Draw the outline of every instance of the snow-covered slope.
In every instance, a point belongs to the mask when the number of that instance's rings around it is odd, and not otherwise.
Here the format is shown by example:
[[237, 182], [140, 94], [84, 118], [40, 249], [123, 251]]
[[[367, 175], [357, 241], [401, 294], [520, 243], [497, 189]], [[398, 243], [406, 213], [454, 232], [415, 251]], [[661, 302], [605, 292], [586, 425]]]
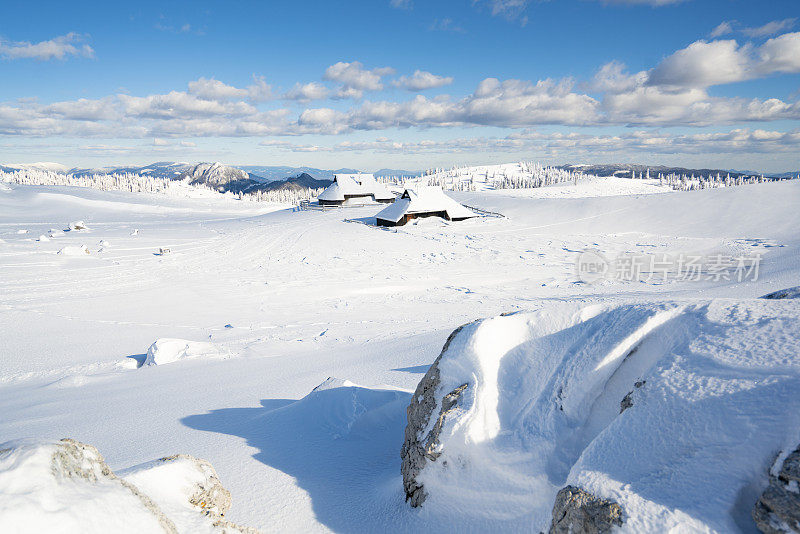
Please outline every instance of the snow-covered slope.
[[557, 491], [568, 484], [617, 503], [623, 508], [624, 532], [708, 531], [729, 532], [751, 528], [750, 510], [768, 481], [769, 468], [778, 453], [794, 451], [800, 439], [800, 303], [721, 299], [708, 302], [674, 301], [643, 305], [603, 305], [549, 304], [534, 312], [503, 316], [468, 324], [454, 334], [412, 398], [404, 452], [407, 462], [426, 454], [420, 469], [404, 469], [406, 488], [425, 507], [471, 513], [478, 522], [492, 516], [502, 528], [546, 530]]
[[[544, 300], [609, 305], [720, 298], [750, 299], [798, 285], [800, 245], [799, 181], [667, 194], [570, 197], [568, 187], [560, 198], [513, 197], [500, 191], [452, 192], [457, 201], [506, 215], [454, 223], [434, 219], [393, 232], [347, 221], [370, 222], [380, 208], [295, 212], [256, 202], [240, 202], [218, 195], [195, 199], [72, 188], [7, 185], [0, 187], [0, 409], [0, 442], [21, 437], [70, 436], [98, 447], [115, 470], [179, 452], [210, 460], [235, 499], [227, 518], [271, 532], [374, 531], [387, 524], [399, 531], [450, 531], [501, 528], [518, 502], [490, 512], [479, 522], [459, 507], [411, 510], [404, 502], [400, 455], [409, 397], [456, 326], [511, 311], [538, 309]], [[638, 254], [762, 254], [757, 280], [607, 280], [590, 285], [577, 280], [574, 260], [587, 247], [611, 257], [626, 251]], [[166, 365], [138, 366], [155, 340], [167, 338], [212, 344], [229, 358], [184, 358]], [[330, 376], [349, 379], [352, 383], [308, 394]], [[75, 257], [56, 254], [61, 248], [85, 245], [90, 253]], [[89, 229], [64, 232], [70, 222], [83, 220]]]

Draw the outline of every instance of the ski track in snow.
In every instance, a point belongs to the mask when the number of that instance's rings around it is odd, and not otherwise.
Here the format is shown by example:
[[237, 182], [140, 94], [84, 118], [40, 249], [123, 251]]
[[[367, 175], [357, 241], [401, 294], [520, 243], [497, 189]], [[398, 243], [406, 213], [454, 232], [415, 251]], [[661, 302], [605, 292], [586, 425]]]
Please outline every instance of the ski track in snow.
[[[538, 307], [543, 300], [591, 302], [726, 297], [749, 298], [798, 284], [800, 184], [791, 182], [691, 192], [628, 195], [596, 196], [597, 183], [577, 196], [567, 185], [544, 192], [496, 191], [451, 194], [464, 203], [504, 214], [505, 219], [481, 218], [452, 224], [426, 218], [391, 232], [343, 220], [373, 217], [378, 207], [302, 212], [206, 199], [160, 199], [155, 196], [14, 185], [0, 196], [0, 348], [3, 355], [0, 379], [0, 442], [27, 436], [71, 437], [96, 445], [114, 469], [181, 452], [210, 460], [234, 496], [229, 519], [269, 531], [369, 531], [390, 523], [400, 531], [480, 529], [456, 514], [438, 517], [429, 510], [411, 510], [404, 504], [399, 472], [399, 452], [410, 394], [454, 327], [479, 318]], [[764, 259], [759, 281], [739, 284], [727, 281], [578, 283], [575, 277], [576, 252], [588, 248], [606, 253], [762, 253]], [[234, 355], [227, 360], [189, 360], [137, 370], [129, 365], [159, 337], [211, 342]], [[331, 375], [370, 387], [308, 393]], [[82, 218], [90, 230], [63, 232], [46, 243], [35, 238]], [[56, 255], [61, 248], [83, 244], [92, 252], [85, 258]], [[551, 467], [561, 470], [568, 460], [556, 459]], [[172, 251], [157, 257], [159, 246]]]

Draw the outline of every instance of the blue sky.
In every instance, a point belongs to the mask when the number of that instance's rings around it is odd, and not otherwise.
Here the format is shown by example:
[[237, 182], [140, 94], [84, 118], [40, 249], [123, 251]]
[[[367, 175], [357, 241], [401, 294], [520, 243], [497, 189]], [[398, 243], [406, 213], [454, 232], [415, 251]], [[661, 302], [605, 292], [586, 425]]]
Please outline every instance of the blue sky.
[[78, 166], [143, 163], [159, 160], [218, 161], [234, 164], [416, 169], [433, 166], [511, 161], [523, 158], [549, 162], [632, 162], [746, 168], [773, 171], [800, 170], [800, 7], [795, 0], [748, 1], [740, 0], [548, 0], [470, 0], [456, 1], [375, 0], [360, 2], [150, 2], [122, 3], [8, 2], [0, 8], [0, 162], [55, 161]]

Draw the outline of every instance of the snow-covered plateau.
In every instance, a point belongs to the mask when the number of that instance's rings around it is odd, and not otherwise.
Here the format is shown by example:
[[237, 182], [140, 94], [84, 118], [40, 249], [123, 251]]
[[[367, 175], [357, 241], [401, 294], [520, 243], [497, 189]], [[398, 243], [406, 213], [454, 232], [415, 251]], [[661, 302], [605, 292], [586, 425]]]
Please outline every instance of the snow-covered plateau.
[[[533, 189], [489, 189], [446, 193], [484, 215], [456, 223], [428, 217], [389, 230], [374, 226], [378, 206], [299, 211], [282, 204], [236, 200], [229, 195], [178, 196], [57, 186], [0, 184], [0, 532], [533, 532], [780, 532], [800, 525], [800, 413], [800, 298], [800, 263], [800, 180], [676, 192], [655, 180], [586, 178]], [[578, 270], [588, 255], [618, 266], [635, 257], [651, 266], [628, 277]], [[696, 276], [676, 276], [656, 268], [667, 259], [688, 263], [704, 261]]]

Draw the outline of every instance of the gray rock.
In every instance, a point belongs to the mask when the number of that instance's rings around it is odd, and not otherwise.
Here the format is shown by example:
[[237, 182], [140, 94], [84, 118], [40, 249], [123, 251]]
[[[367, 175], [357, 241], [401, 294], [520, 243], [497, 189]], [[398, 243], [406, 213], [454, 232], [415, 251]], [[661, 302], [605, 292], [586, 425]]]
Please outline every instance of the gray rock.
[[758, 529], [762, 532], [769, 534], [784, 534], [788, 532], [800, 533], [800, 447], [786, 457], [777, 476], [770, 475], [769, 485], [757, 502], [753, 510], [752, 515]]
[[[401, 451], [401, 470], [406, 499], [412, 507], [420, 507], [427, 497], [424, 487], [417, 479], [427, 462], [434, 462], [441, 455], [439, 436], [447, 415], [456, 405], [461, 395], [470, 384], [463, 384], [446, 394], [442, 399], [441, 407], [434, 416], [434, 412], [437, 406], [436, 392], [440, 384], [440, 373], [438, 365], [442, 357], [447, 351], [452, 341], [466, 325], [462, 325], [450, 334], [440, 354], [418, 385], [407, 409], [407, 423], [404, 442]], [[423, 435], [433, 416], [437, 419], [427, 434]]]
[[553, 517], [549, 531], [550, 534], [598, 534], [610, 532], [613, 528], [623, 525], [623, 511], [619, 504], [613, 501], [600, 498], [578, 487], [570, 486], [563, 487], [557, 494], [552, 514]]
[[[620, 403], [620, 414], [629, 408], [633, 407], [634, 403], [633, 398], [634, 389], [625, 395]], [[641, 387], [646, 384], [646, 381], [643, 380], [635, 382], [634, 387], [637, 389]]]
[[793, 299], [800, 298], [800, 285], [795, 287], [787, 288], [764, 295], [759, 298], [766, 299]]

